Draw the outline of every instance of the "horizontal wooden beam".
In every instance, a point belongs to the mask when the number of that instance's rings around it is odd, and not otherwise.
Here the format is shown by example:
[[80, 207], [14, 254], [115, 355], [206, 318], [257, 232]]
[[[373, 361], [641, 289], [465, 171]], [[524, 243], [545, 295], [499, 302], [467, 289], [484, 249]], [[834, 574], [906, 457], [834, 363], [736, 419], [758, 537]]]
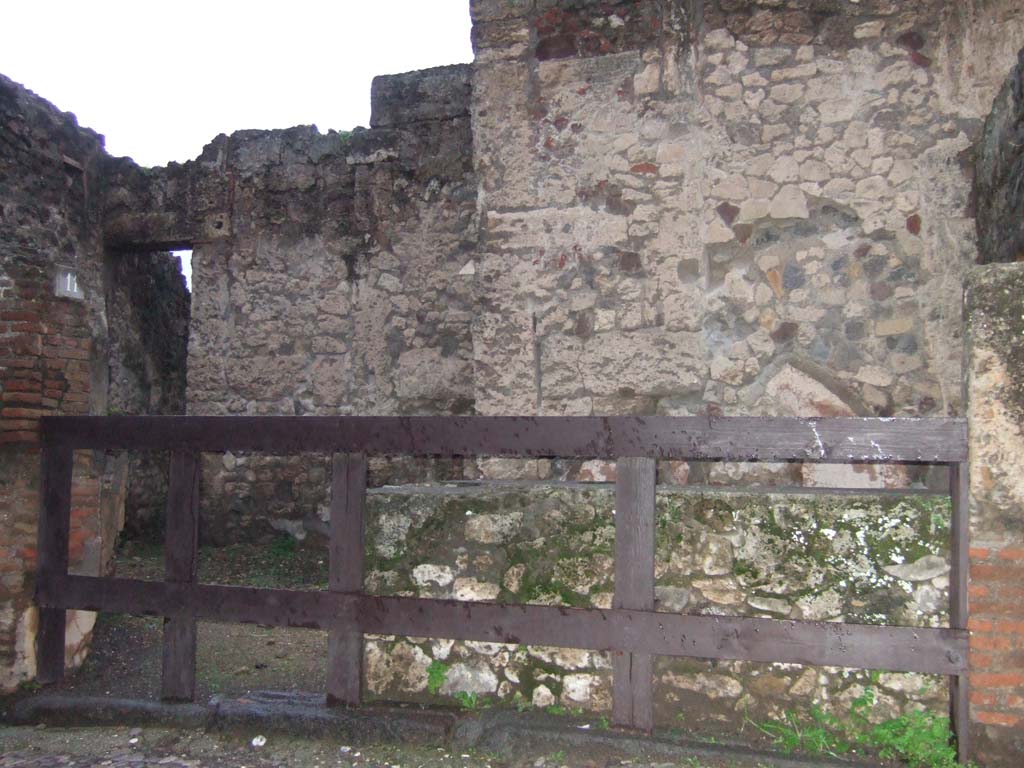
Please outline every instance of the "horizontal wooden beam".
[[968, 637], [967, 630], [864, 625], [713, 616], [695, 616], [632, 610], [574, 609], [556, 606], [514, 605], [323, 592], [279, 590], [213, 585], [193, 585], [68, 575], [58, 589], [46, 595], [45, 607], [171, 616], [192, 615], [200, 619], [281, 626], [330, 629], [338, 616], [353, 610], [362, 631], [370, 633], [568, 647], [674, 656], [820, 665], [952, 675], [966, 672]]
[[670, 459], [764, 461], [953, 463], [967, 460], [966, 422], [961, 419], [686, 417], [273, 417], [82, 416], [41, 418], [42, 429], [47, 438], [75, 448], [222, 451], [248, 450], [269, 453], [288, 454], [311, 451], [379, 455], [570, 457], [616, 458], [625, 456]]

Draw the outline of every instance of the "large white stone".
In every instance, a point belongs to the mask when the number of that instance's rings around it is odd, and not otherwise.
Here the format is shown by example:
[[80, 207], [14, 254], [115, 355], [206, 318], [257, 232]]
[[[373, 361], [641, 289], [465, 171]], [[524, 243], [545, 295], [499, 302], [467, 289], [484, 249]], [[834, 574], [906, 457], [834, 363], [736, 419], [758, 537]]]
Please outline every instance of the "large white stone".
[[906, 581], [917, 582], [929, 581], [937, 576], [943, 575], [949, 572], [950, 567], [945, 558], [934, 555], [927, 555], [913, 562], [894, 565], [884, 566], [883, 571], [895, 577]]
[[451, 696], [459, 692], [482, 694], [487, 694], [495, 692], [498, 686], [498, 680], [493, 670], [486, 664], [482, 662], [473, 664], [460, 662], [453, 665], [447, 672], [444, 683], [441, 688], [441, 693]]
[[792, 185], [786, 185], [781, 188], [771, 202], [769, 213], [771, 217], [778, 219], [799, 218], [804, 219], [809, 218], [809, 213], [806, 196], [798, 186]]
[[454, 595], [457, 600], [472, 601], [491, 601], [497, 598], [501, 590], [500, 585], [482, 581], [469, 577], [461, 577], [454, 580]]
[[412, 572], [413, 581], [420, 587], [425, 587], [431, 583], [444, 587], [452, 583], [454, 576], [451, 568], [445, 565], [425, 564], [420, 564], [415, 567]]

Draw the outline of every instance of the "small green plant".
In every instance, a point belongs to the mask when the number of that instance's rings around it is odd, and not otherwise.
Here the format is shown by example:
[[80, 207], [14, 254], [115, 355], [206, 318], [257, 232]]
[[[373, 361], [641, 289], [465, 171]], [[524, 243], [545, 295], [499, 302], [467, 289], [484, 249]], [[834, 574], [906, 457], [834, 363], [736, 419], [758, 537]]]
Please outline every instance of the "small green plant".
[[566, 752], [563, 750], [558, 750], [550, 755], [550, 761], [558, 763], [564, 762], [566, 757]]
[[472, 711], [477, 710], [480, 705], [478, 695], [474, 692], [459, 691], [454, 694], [454, 697], [464, 709]]
[[271, 556], [279, 560], [288, 559], [292, 557], [296, 554], [297, 544], [297, 540], [288, 534], [283, 536], [279, 536], [273, 540], [269, 547]]
[[607, 715], [603, 715], [598, 718], [597, 727], [602, 730], [608, 730], [610, 727], [610, 721]]
[[836, 717], [813, 704], [809, 717], [802, 717], [791, 711], [784, 712], [782, 721], [771, 721], [755, 725], [786, 753], [801, 751], [838, 757], [849, 752], [852, 747]]
[[427, 687], [429, 692], [434, 695], [437, 695], [444, 684], [446, 680], [449, 666], [441, 661], [437, 660], [433, 660], [427, 669]]
[[564, 716], [568, 714], [568, 710], [564, 706], [558, 705], [550, 705], [545, 708], [545, 712], [548, 714], [558, 716]]
[[929, 712], [913, 711], [875, 726], [869, 733], [870, 744], [879, 750], [880, 756], [884, 759], [898, 758], [915, 768], [958, 768], [955, 751], [950, 745], [950, 734], [947, 720]]
[[523, 712], [531, 707], [531, 703], [520, 691], [516, 691], [513, 697], [513, 704], [518, 712]]
[[[957, 768], [956, 753], [952, 745], [948, 721], [932, 712], [911, 711], [876, 725], [870, 722], [869, 715], [875, 704], [875, 694], [872, 686], [867, 686], [862, 694], [851, 702], [849, 713], [843, 717], [826, 712], [816, 705], [811, 707], [808, 715], [799, 715], [791, 711], [784, 712], [783, 719], [753, 724], [785, 752], [801, 751], [838, 757], [860, 749], [875, 751], [883, 760], [897, 760], [910, 768]], [[872, 673], [872, 684], [878, 681], [878, 673]]]

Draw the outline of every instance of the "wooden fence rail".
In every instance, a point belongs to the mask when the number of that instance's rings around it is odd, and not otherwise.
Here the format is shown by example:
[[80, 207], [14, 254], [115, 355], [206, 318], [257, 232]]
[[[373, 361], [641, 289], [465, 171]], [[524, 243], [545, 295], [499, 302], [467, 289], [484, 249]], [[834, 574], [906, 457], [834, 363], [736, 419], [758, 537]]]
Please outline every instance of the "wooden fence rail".
[[[43, 483], [36, 599], [40, 612], [37, 657], [39, 681], [52, 682], [63, 678], [65, 610], [73, 609], [150, 614], [164, 617], [162, 697], [173, 701], [194, 699], [197, 619], [326, 629], [328, 633], [327, 699], [331, 704], [356, 705], [361, 701], [363, 634], [372, 633], [570, 647], [613, 652], [613, 722], [647, 731], [653, 728], [653, 655], [839, 666], [948, 675], [950, 682], [951, 723], [960, 760], [966, 762], [968, 709], [967, 554], [967, 438], [965, 421], [959, 419], [563, 417], [54, 417], [42, 419]], [[660, 613], [654, 610], [655, 466], [658, 458], [728, 461], [788, 461], [946, 464], [949, 468], [952, 522], [949, 628], [904, 627]], [[364, 543], [367, 455], [565, 457], [616, 458], [615, 596], [610, 610], [374, 596], [363, 593]], [[329, 589], [325, 593], [198, 584], [196, 578], [200, 452], [229, 450], [285, 454], [317, 451], [334, 453], [330, 508]], [[72, 451], [76, 449], [171, 450], [171, 469], [167, 508], [165, 582], [68, 575]]]

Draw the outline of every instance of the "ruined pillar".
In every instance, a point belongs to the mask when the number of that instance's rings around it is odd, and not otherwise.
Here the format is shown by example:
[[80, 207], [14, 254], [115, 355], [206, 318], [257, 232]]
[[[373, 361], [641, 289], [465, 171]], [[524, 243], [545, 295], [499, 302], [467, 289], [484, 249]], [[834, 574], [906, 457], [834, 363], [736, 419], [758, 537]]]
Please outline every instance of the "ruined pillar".
[[1024, 263], [977, 266], [969, 275], [967, 294], [967, 412], [969, 420], [971, 493], [970, 616], [971, 728], [976, 760], [988, 767], [1018, 765], [1024, 750]]

